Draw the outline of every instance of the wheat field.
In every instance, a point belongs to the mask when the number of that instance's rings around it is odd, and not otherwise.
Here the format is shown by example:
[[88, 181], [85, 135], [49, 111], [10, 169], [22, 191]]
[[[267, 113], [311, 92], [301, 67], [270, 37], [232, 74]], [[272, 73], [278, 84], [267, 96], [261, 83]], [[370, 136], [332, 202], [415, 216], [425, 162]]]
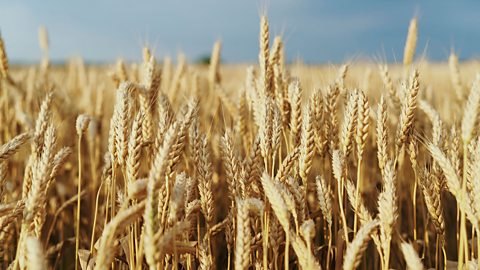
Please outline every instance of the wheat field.
[[477, 269], [480, 252], [480, 87], [480, 63], [460, 62], [452, 51], [447, 63], [431, 63], [416, 56], [417, 20], [412, 18], [406, 39], [403, 64], [349, 62], [343, 65], [313, 66], [286, 63], [282, 37], [270, 35], [267, 17], [261, 16], [258, 65], [225, 65], [221, 63], [221, 42], [214, 43], [209, 65], [188, 64], [183, 54], [174, 62], [169, 57], [157, 62], [149, 48], [143, 49], [143, 61], [139, 63], [118, 62], [111, 65], [87, 65], [80, 59], [72, 59], [64, 66], [50, 64], [47, 31], [42, 27], [38, 36], [44, 57], [38, 65], [9, 67], [8, 40], [0, 40], [0, 269], [389, 269]]

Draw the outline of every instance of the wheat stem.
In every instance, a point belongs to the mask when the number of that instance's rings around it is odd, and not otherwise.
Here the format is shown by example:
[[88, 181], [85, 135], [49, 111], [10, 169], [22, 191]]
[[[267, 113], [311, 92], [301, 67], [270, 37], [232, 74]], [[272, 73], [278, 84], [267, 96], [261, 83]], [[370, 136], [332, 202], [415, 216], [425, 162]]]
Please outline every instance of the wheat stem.
[[80, 195], [82, 187], [81, 188], [82, 176], [82, 158], [81, 151], [82, 133], [80, 133], [78, 137], [78, 181], [77, 188], [78, 186], [77, 193], [77, 201], [76, 222], [76, 237], [75, 242], [76, 240], [75, 249], [75, 269], [78, 269], [78, 255], [80, 240], [80, 229], [81, 207], [81, 197]]

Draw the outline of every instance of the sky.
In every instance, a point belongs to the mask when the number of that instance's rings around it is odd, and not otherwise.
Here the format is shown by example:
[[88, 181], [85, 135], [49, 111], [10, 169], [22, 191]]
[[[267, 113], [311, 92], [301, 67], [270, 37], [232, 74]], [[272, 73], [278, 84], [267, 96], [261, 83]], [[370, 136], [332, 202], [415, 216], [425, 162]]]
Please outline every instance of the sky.
[[461, 59], [480, 58], [480, 1], [446, 1], [340, 0], [336, 1], [306, 0], [131, 0], [38, 1], [26, 0], [22, 1], [0, 1], [0, 31], [6, 45], [7, 54], [12, 62], [32, 62], [41, 59], [41, 52], [38, 43], [38, 27], [43, 24], [48, 30], [50, 43], [50, 56], [53, 61], [62, 61], [71, 57], [82, 56], [86, 61], [101, 62], [112, 62], [119, 58], [132, 61], [141, 60], [141, 50], [144, 45], [151, 47], [158, 59], [169, 55], [174, 57], [182, 51], [191, 62], [210, 53], [213, 43], [219, 38], [222, 42], [222, 60], [229, 63], [252, 62], [258, 59], [259, 16], [265, 12], [269, 18], [271, 35], [283, 35], [288, 60], [302, 60], [307, 63], [336, 63], [354, 60], [401, 62], [409, 21], [414, 16], [418, 16], [419, 38], [416, 52], [433, 61], [446, 60], [452, 48], [458, 53]]

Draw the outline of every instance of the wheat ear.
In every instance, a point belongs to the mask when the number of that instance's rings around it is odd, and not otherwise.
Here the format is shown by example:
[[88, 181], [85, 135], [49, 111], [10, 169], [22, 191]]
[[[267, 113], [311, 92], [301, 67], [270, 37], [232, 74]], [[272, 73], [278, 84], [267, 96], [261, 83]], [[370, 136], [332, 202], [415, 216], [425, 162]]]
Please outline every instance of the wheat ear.
[[384, 183], [383, 191], [379, 194], [378, 201], [378, 207], [379, 211], [378, 216], [380, 223], [380, 241], [382, 248], [384, 259], [383, 268], [388, 269], [389, 262], [391, 242], [393, 234], [394, 226], [398, 216], [398, 206], [397, 202], [398, 200], [396, 192], [395, 178], [395, 174], [394, 170], [393, 165], [390, 161], [388, 161], [385, 168], [385, 173], [383, 177]]
[[5, 144], [0, 146], [0, 162], [3, 162], [7, 160], [19, 150], [19, 148], [29, 140], [31, 136], [29, 133], [24, 133], [15, 137], [11, 140]]
[[9, 65], [5, 47], [3, 39], [1, 35], [0, 36], [0, 74], [2, 77], [3, 78], [8, 78], [9, 74], [8, 75], [9, 69]]
[[364, 252], [368, 245], [368, 240], [370, 239], [372, 231], [378, 226], [379, 222], [376, 220], [367, 223], [361, 227], [352, 242], [348, 245], [345, 256], [343, 267], [344, 270], [352, 270], [356, 268], [359, 264], [362, 256]]
[[479, 112], [480, 100], [480, 73], [476, 78], [473, 84], [465, 107], [461, 125], [462, 139], [465, 145], [469, 144], [473, 134], [472, 135], [478, 116]]
[[404, 52], [403, 62], [406, 66], [411, 64], [413, 60], [415, 53], [417, 41], [417, 19], [415, 16], [410, 22]]
[[415, 110], [417, 106], [417, 96], [420, 88], [419, 83], [419, 73], [415, 69], [410, 80], [411, 85], [409, 87], [406, 99], [402, 107], [399, 122], [397, 134], [397, 141], [396, 145], [398, 151], [404, 144], [409, 138], [411, 130], [413, 129], [413, 125]]
[[140, 217], [144, 210], [146, 202], [144, 201], [119, 212], [105, 227], [99, 241], [99, 245], [98, 252], [96, 260], [95, 270], [104, 270], [109, 269], [113, 260], [115, 255], [113, 251], [115, 242], [115, 236], [122, 232], [126, 227]]
[[402, 243], [401, 246], [401, 250], [403, 254], [407, 264], [407, 269], [410, 270], [423, 270], [424, 268], [420, 258], [412, 245], [408, 243]]
[[210, 90], [213, 91], [216, 84], [219, 84], [221, 79], [219, 71], [219, 67], [221, 58], [221, 41], [216, 41], [213, 47], [210, 60], [210, 64], [209, 68], [208, 79], [210, 86]]
[[455, 90], [455, 94], [458, 100], [459, 101], [463, 101], [464, 97], [464, 88], [460, 75], [458, 59], [457, 55], [452, 51], [449, 56], [448, 63], [450, 71], [450, 76], [452, 84]]
[[246, 201], [241, 200], [236, 202], [237, 208], [237, 226], [236, 228], [237, 230], [235, 242], [235, 269], [248, 269], [250, 262], [249, 258], [250, 256], [250, 244], [251, 238], [250, 225], [250, 221], [248, 209], [248, 205]]
[[27, 263], [26, 265], [26, 269], [31, 270], [41, 270], [48, 269], [48, 266], [46, 258], [44, 253], [44, 249], [41, 243], [40, 239], [37, 238], [33, 236], [28, 236], [25, 241], [26, 253], [26, 259]]
[[355, 131], [354, 133], [357, 122], [357, 117], [358, 91], [352, 91], [349, 95], [346, 107], [344, 114], [344, 118], [341, 129], [340, 144], [344, 158], [347, 158], [352, 149], [353, 142]]

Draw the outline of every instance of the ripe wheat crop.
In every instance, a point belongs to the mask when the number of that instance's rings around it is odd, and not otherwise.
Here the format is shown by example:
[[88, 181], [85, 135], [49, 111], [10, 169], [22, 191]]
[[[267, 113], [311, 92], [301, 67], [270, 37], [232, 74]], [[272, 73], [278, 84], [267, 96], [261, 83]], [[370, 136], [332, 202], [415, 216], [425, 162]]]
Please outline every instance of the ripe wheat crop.
[[91, 66], [76, 58], [64, 66], [50, 65], [47, 30], [40, 28], [40, 43], [44, 57], [39, 65], [13, 66], [8, 62], [8, 40], [0, 40], [0, 269], [403, 269], [477, 269], [480, 247], [480, 77], [480, 65], [475, 62], [460, 62], [453, 52], [445, 64], [436, 64], [415, 58], [418, 22], [413, 18], [407, 34], [403, 62], [399, 64], [353, 62], [338, 66], [287, 65], [282, 37], [270, 35], [268, 19], [263, 15], [260, 22], [258, 66], [222, 65], [220, 41], [214, 44], [209, 66], [191, 65], [181, 54], [175, 64], [168, 57], [159, 63], [148, 48], [144, 49], [142, 63], [118, 62], [111, 66]]

